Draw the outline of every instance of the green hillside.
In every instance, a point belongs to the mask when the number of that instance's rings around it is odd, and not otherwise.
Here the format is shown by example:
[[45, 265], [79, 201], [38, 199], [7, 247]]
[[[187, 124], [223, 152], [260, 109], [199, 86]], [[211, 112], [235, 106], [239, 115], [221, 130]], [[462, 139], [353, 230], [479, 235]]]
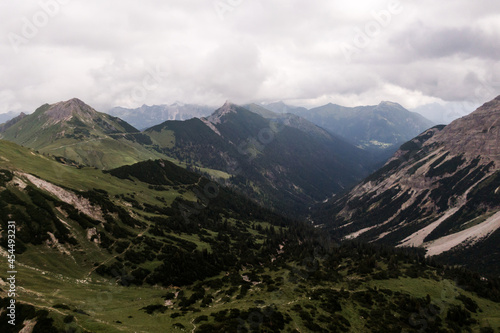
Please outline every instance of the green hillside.
[[120, 119], [96, 111], [78, 99], [73, 99], [68, 101], [50, 105], [46, 104], [37, 109], [33, 114], [26, 116], [0, 133], [0, 138], [53, 155], [62, 156], [80, 164], [97, 167], [101, 169], [108, 169], [149, 159], [157, 159], [165, 156], [147, 147], [152, 144], [150, 138], [142, 134], [136, 129]]
[[307, 216], [309, 206], [328, 197], [333, 193], [339, 193], [345, 188], [353, 185], [372, 170], [372, 162], [368, 154], [352, 145], [332, 136], [304, 120], [297, 120], [295, 115], [283, 120], [267, 119], [258, 114], [233, 104], [227, 103], [206, 119], [193, 119], [186, 121], [167, 121], [143, 132], [150, 136], [161, 152], [170, 157], [189, 164], [194, 168], [208, 168], [222, 171], [230, 175], [225, 184], [261, 203], [289, 216]]
[[[7, 326], [6, 313], [0, 309], [0, 332], [15, 332], [30, 325], [34, 332], [270, 332], [417, 332], [422, 330], [432, 332], [467, 331], [498, 332], [500, 325], [500, 283], [495, 280], [486, 281], [466, 271], [434, 266], [417, 251], [401, 250], [350, 243], [340, 244], [319, 234], [309, 225], [282, 217], [258, 206], [228, 189], [164, 160], [143, 162], [104, 172], [89, 167], [77, 168], [58, 158], [46, 156], [5, 141], [0, 141], [0, 205], [1, 247], [7, 249], [6, 228], [8, 221], [17, 221], [16, 260], [18, 294], [17, 327]], [[0, 261], [0, 283], [7, 280], [7, 257]], [[0, 307], [8, 306], [7, 288], [2, 284]]]
[[409, 111], [397, 103], [387, 102], [382, 102], [378, 105], [351, 107], [344, 107], [339, 105], [329, 104], [309, 110], [301, 108], [291, 108], [290, 112], [298, 115], [327, 130], [331, 133], [341, 136], [350, 142], [360, 147], [380, 153], [386, 151], [391, 154], [402, 144], [416, 136], [434, 125], [432, 122], [417, 113]]

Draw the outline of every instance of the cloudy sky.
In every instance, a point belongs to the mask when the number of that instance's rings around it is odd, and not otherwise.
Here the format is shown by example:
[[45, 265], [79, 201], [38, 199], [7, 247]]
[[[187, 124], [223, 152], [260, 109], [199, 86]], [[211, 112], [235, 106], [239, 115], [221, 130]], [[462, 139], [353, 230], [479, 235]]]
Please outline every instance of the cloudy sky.
[[0, 113], [15, 110], [31, 111], [40, 105], [78, 97], [102, 112], [113, 106], [135, 107], [145, 105], [179, 102], [219, 105], [228, 100], [238, 103], [284, 101], [294, 105], [315, 106], [330, 102], [348, 106], [376, 104], [383, 100], [398, 102], [408, 108], [436, 106], [450, 107], [464, 112], [500, 94], [500, 5], [497, 0], [407, 1], [353, 0], [349, 1], [301, 0], [149, 0], [140, 2], [128, 0], [53, 0], [21, 1], [5, 0], [0, 2], [0, 25], [2, 35], [0, 41]]

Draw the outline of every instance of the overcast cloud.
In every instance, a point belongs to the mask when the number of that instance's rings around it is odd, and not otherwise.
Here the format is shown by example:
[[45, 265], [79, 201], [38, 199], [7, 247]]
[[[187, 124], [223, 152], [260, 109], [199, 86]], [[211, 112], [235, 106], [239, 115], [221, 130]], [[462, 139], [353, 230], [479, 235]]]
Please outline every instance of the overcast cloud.
[[0, 3], [0, 25], [2, 35], [0, 41], [0, 114], [12, 110], [32, 111], [43, 103], [51, 103], [76, 97], [103, 111], [115, 106], [136, 107], [145, 104], [168, 104], [176, 101], [220, 106], [226, 99], [238, 103], [284, 100], [291, 104], [311, 107], [331, 102], [348, 106], [376, 104], [383, 100], [398, 102], [409, 109], [429, 104], [442, 105], [462, 106], [464, 112], [500, 94], [500, 5], [497, 0], [409, 1], [389, 1], [261, 0], [184, 0], [166, 1], [152, 0], [140, 2], [128, 0], [60, 0], [22, 1], [5, 0]]

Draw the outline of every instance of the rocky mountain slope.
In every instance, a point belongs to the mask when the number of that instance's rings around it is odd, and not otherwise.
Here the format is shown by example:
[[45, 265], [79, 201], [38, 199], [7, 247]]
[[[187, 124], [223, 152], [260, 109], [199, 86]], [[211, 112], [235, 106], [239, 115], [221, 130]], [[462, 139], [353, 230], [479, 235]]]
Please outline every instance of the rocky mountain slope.
[[145, 105], [135, 109], [129, 109], [121, 107], [117, 107], [110, 109], [107, 113], [113, 116], [119, 117], [135, 127], [139, 129], [146, 129], [162, 123], [168, 120], [187, 120], [196, 117], [200, 118], [211, 114], [215, 108], [207, 106], [197, 105], [191, 104], [175, 103], [170, 105], [155, 105], [151, 106]]
[[26, 114], [22, 112], [19, 115], [11, 119], [10, 119], [4, 123], [0, 124], [0, 133], [5, 132], [6, 130], [14, 125], [21, 120], [26, 117]]
[[423, 247], [429, 256], [438, 256], [449, 263], [464, 264], [486, 273], [500, 275], [500, 101], [500, 96], [469, 115], [455, 121], [446, 127], [440, 126], [432, 128], [403, 145], [386, 165], [342, 197], [334, 198], [316, 213], [317, 221], [326, 222], [327, 227], [337, 234], [346, 238], [393, 245]]
[[[58, 159], [0, 139], [0, 332], [8, 332], [236, 332], [317, 332], [430, 331], [475, 331], [494, 332], [500, 325], [500, 284], [496, 281], [486, 281], [469, 272], [433, 266], [417, 253], [352, 243], [338, 244], [307, 224], [285, 218], [259, 206], [234, 192], [164, 160], [146, 161], [104, 172], [90, 167], [76, 168]], [[7, 239], [8, 220], [16, 224], [16, 325], [9, 325], [8, 252], [11, 248]]]
[[0, 138], [7, 140], [54, 155], [62, 156], [81, 164], [93, 166], [100, 168], [111, 168], [152, 158], [155, 159], [163, 156], [145, 147], [152, 142], [149, 138], [121, 119], [98, 112], [78, 99], [73, 99], [68, 101], [50, 105], [46, 104], [40, 107], [33, 113], [20, 119], [16, 118], [14, 124], [5, 124], [8, 126], [0, 134]]
[[21, 113], [25, 113], [24, 112], [20, 112], [10, 111], [6, 113], [1, 113], [0, 116], [0, 124], [5, 123], [20, 115]]
[[297, 109], [291, 109], [290, 112], [294, 113], [331, 132], [344, 138], [350, 142], [360, 147], [377, 150], [387, 150], [394, 152], [400, 145], [433, 126], [433, 123], [417, 113], [408, 111], [399, 104], [390, 102], [382, 102], [378, 105], [373, 106], [345, 107], [329, 103], [330, 104], [309, 110]]
[[98, 112], [78, 99], [40, 107], [33, 114], [17, 118], [6, 124], [0, 134], [1, 138], [32, 148], [44, 153], [62, 157], [69, 163], [92, 166], [102, 169], [109, 169], [151, 159], [165, 158], [184, 167], [204, 173], [242, 192], [261, 203], [292, 215], [300, 213], [304, 217], [310, 205], [344, 189], [354, 184], [373, 170], [370, 158], [361, 150], [303, 119], [292, 114], [268, 119], [235, 105], [228, 103], [206, 118], [195, 118], [185, 121], [168, 121], [141, 132], [119, 118]]
[[304, 120], [296, 121], [300, 117], [292, 116], [284, 121], [280, 119], [267, 119], [242, 107], [228, 103], [206, 118], [183, 121], [168, 121], [145, 131], [159, 147], [163, 154], [182, 161], [187, 161], [197, 168], [211, 168], [225, 173], [226, 183], [264, 204], [278, 209], [289, 214], [305, 214], [312, 203], [323, 200], [330, 195], [354, 184], [369, 172], [371, 166], [369, 158], [359, 149]]

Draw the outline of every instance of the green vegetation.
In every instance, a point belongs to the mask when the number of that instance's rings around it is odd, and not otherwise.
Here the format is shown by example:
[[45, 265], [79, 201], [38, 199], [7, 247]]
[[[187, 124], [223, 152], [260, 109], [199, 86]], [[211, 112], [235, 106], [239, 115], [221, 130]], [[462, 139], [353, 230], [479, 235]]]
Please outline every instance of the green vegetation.
[[[105, 171], [83, 166], [68, 153], [62, 158], [44, 154], [0, 140], [0, 245], [3, 251], [9, 248], [6, 233], [8, 221], [16, 221], [17, 321], [16, 331], [31, 325], [34, 332], [387, 332], [499, 331], [500, 326], [500, 282], [496, 279], [487, 279], [463, 269], [440, 266], [426, 259], [421, 249], [400, 249], [350, 242], [340, 243], [309, 224], [280, 215], [237, 193], [258, 193], [262, 202], [274, 196], [274, 208], [286, 209], [291, 203], [289, 194], [275, 195], [291, 185], [277, 180], [271, 183], [262, 172], [281, 160], [292, 167], [278, 172], [289, 173], [292, 184], [300, 184], [301, 191], [326, 193], [330, 189], [315, 176], [298, 173], [316, 163], [321, 149], [313, 139], [300, 142], [296, 129], [285, 127], [263, 150], [255, 148], [258, 153], [252, 163], [240, 162], [245, 174], [234, 175], [228, 181], [234, 188], [224, 187], [166, 160], [146, 161]], [[395, 189], [348, 203], [359, 209], [352, 218], [362, 224], [370, 218], [378, 223], [394, 215], [409, 194]], [[240, 127], [219, 126], [232, 143], [240, 143], [245, 136], [255, 135], [267, 122], [241, 111]], [[148, 138], [115, 119], [116, 127], [100, 117], [97, 122], [113, 140], [126, 140], [135, 144], [149, 144]], [[7, 322], [7, 260], [0, 260], [0, 331], [12, 331]], [[187, 158], [194, 151], [179, 149], [189, 147], [190, 136], [181, 136], [174, 129], [176, 152]], [[83, 128], [84, 119], [74, 118], [69, 123], [79, 130], [63, 140], [77, 140], [79, 135], [94, 135]], [[494, 178], [477, 187], [479, 197], [490, 195], [498, 180]], [[405, 213], [408, 217], [417, 214], [425, 193]], [[296, 152], [307, 157], [302, 161], [292, 161], [290, 141]], [[368, 216], [367, 208], [377, 204], [381, 214]], [[321, 170], [343, 179], [341, 171]], [[199, 161], [183, 161], [195, 169]], [[296, 200], [303, 203], [310, 199], [306, 195]], [[206, 138], [202, 131], [199, 140]]]
[[207, 168], [224, 172], [225, 177], [209, 172], [210, 176], [224, 179], [224, 184], [232, 187], [241, 193], [282, 214], [293, 217], [308, 215], [308, 208], [312, 203], [323, 200], [329, 195], [342, 191], [345, 186], [352, 185], [371, 170], [371, 159], [365, 152], [335, 137], [323, 137], [280, 124], [275, 120], [269, 120], [236, 105], [230, 105], [231, 111], [223, 115], [220, 122], [212, 124], [218, 133], [198, 119], [183, 121], [168, 121], [145, 131], [158, 147], [158, 151], [189, 166], [190, 170], [202, 172]]
[[46, 153], [65, 157], [81, 164], [96, 167], [103, 169], [108, 169], [145, 160], [165, 157], [153, 149], [151, 139], [120, 119], [96, 111], [77, 99], [51, 105], [45, 105], [36, 110], [33, 114], [25, 117], [20, 121], [6, 129], [2, 134], [2, 138]]
[[432, 164], [430, 170], [427, 172], [426, 177], [436, 177], [441, 176], [447, 174], [451, 174], [455, 172], [466, 160], [461, 156], [456, 156], [446, 161], [440, 165], [441, 161], [445, 159], [447, 155], [446, 154]]

